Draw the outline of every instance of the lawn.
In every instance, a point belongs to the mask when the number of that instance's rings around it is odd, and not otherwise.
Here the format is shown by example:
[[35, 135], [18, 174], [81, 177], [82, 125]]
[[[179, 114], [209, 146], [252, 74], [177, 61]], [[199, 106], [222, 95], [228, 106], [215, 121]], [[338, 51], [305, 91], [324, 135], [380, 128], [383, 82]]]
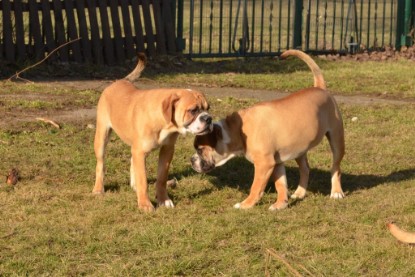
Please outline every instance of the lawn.
[[[393, 219], [404, 229], [415, 231], [415, 167], [413, 161], [415, 157], [415, 102], [413, 62], [403, 61], [382, 63], [334, 62], [316, 59], [323, 69], [328, 85], [336, 95], [369, 95], [404, 100], [400, 104], [374, 101], [369, 105], [363, 105], [357, 101], [339, 104], [345, 123], [346, 155], [342, 164], [342, 182], [346, 197], [341, 200], [330, 200], [330, 153], [326, 140], [309, 153], [311, 172], [308, 195], [301, 201], [290, 200], [288, 209], [271, 213], [268, 208], [276, 199], [275, 189], [269, 184], [262, 200], [252, 210], [234, 210], [233, 205], [246, 197], [253, 177], [253, 166], [243, 158], [236, 158], [208, 174], [198, 174], [191, 169], [189, 160], [193, 152], [191, 135], [179, 137], [169, 177], [178, 179], [178, 187], [168, 189], [176, 208], [172, 209], [161, 208], [150, 214], [138, 211], [135, 194], [129, 186], [130, 150], [117, 136], [112, 135], [107, 154], [106, 195], [97, 197], [91, 194], [95, 175], [95, 160], [93, 152], [94, 130], [86, 127], [94, 121], [86, 120], [60, 122], [63, 128], [57, 129], [46, 123], [34, 121], [19, 121], [0, 129], [0, 171], [4, 176], [11, 167], [19, 168], [21, 179], [14, 187], [0, 184], [0, 275], [59, 276], [262, 276], [293, 276], [292, 268], [307, 276], [415, 276], [414, 249], [399, 243], [390, 235], [384, 224]], [[230, 111], [250, 106], [259, 99], [232, 98], [226, 95], [226, 86], [254, 89], [261, 88], [283, 91], [290, 91], [312, 84], [311, 75], [301, 63], [290, 61], [284, 68], [280, 61], [268, 60], [258, 69], [259, 61], [194, 61], [176, 71], [163, 69], [157, 75], [152, 67], [143, 79], [174, 86], [211, 86], [224, 90], [223, 98], [208, 96], [213, 116], [218, 120]], [[14, 111], [31, 114], [94, 107], [102, 88], [67, 88], [39, 83], [33, 84], [3, 82], [0, 91], [0, 114], [6, 118]], [[157, 159], [157, 153], [153, 152], [147, 159], [150, 194], [153, 201]], [[299, 178], [296, 163], [288, 162], [287, 171], [290, 192], [295, 189]], [[27, 99], [27, 94], [36, 94], [36, 99]], [[218, 68], [218, 62], [226, 67]]]

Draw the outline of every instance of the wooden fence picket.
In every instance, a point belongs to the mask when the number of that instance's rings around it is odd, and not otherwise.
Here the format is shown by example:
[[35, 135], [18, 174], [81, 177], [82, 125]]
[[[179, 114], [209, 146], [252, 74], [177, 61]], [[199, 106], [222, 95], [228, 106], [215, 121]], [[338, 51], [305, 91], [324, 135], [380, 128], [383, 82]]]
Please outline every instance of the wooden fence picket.
[[5, 55], [7, 59], [14, 59], [15, 51], [14, 52], [13, 39], [12, 25], [11, 8], [11, 4], [10, 0], [4, 0], [3, 3], [3, 26], [4, 34], [3, 39], [4, 43]]
[[131, 21], [129, 7], [127, 1], [120, 1], [121, 3], [121, 8], [124, 31], [124, 42], [125, 40], [124, 46], [127, 58], [130, 59], [135, 56], [134, 43], [133, 35], [132, 34]]
[[[138, 0], [132, 0], [132, 12], [134, 25], [135, 35], [135, 41], [137, 49], [137, 52], [144, 52], [145, 50], [145, 42], [143, 32], [142, 18], [141, 17], [139, 7]], [[155, 45], [152, 45], [148, 44], [148, 48], [150, 53], [154, 53], [151, 51], [154, 46]]]
[[28, 52], [34, 55], [35, 59], [38, 60], [42, 59], [44, 55], [44, 47], [42, 38], [41, 33], [41, 27], [39, 17], [38, 8], [36, 0], [30, 0], [28, 1], [29, 7], [29, 16], [30, 20], [29, 27], [29, 45], [33, 39], [33, 48], [30, 49], [33, 50]]
[[25, 60], [27, 56], [26, 57], [25, 36], [24, 22], [23, 9], [22, 0], [15, 0], [14, 3], [15, 26], [16, 45], [17, 55], [16, 57], [15, 57], [17, 61], [21, 61]]
[[85, 2], [83, 1], [75, 1], [76, 5], [76, 9], [79, 27], [79, 36], [81, 37], [82, 55], [85, 61], [89, 63], [92, 62], [91, 44], [88, 33], [88, 28], [86, 18], [85, 6]]
[[152, 56], [156, 55], [156, 49], [154, 45], [155, 43], [155, 39], [153, 34], [151, 17], [150, 6], [149, 0], [142, 0], [142, 5], [145, 29], [147, 47], [150, 54]]
[[[57, 45], [62, 45], [67, 42], [66, 41], [65, 34], [65, 30], [62, 11], [62, 2], [59, 0], [53, 0], [54, 8], [55, 31], [55, 38], [57, 42]], [[58, 50], [60, 61], [63, 62], [68, 62], [69, 60], [69, 52], [67, 47], [63, 47]]]
[[[53, 35], [53, 28], [50, 11], [51, 11], [50, 6], [50, 2], [47, 0], [41, 0], [42, 8], [42, 28], [44, 32], [44, 36], [46, 39], [46, 49], [44, 49], [48, 52], [51, 52], [56, 46]], [[50, 61], [52, 61], [56, 60], [56, 55], [55, 57], [54, 55], [50, 57]]]
[[[103, 47], [102, 42], [100, 38], [100, 33], [97, 15], [96, 9], [95, 0], [87, 0], [87, 4], [89, 17], [90, 27], [91, 37], [91, 41], [93, 57], [93, 61], [97, 64], [104, 64]], [[85, 39], [84, 37], [83, 40]]]

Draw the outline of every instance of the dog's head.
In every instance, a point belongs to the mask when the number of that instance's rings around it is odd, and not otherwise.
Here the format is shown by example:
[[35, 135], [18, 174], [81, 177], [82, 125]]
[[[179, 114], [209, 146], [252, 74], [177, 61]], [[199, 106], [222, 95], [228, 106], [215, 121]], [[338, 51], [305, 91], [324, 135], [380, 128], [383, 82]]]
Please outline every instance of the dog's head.
[[213, 127], [212, 118], [208, 113], [209, 106], [204, 95], [200, 92], [188, 89], [178, 91], [173, 94], [163, 102], [163, 114], [166, 120], [176, 125], [181, 133], [185, 133], [189, 132], [198, 136], [206, 134], [212, 131]]
[[228, 150], [227, 144], [231, 141], [227, 133], [223, 130], [221, 125], [217, 124], [213, 124], [213, 131], [207, 134], [200, 136], [195, 137], [194, 143], [194, 147], [196, 152], [191, 158], [192, 168], [196, 171], [200, 173], [205, 173], [210, 171], [216, 167], [220, 166], [224, 164], [230, 159], [236, 155]]

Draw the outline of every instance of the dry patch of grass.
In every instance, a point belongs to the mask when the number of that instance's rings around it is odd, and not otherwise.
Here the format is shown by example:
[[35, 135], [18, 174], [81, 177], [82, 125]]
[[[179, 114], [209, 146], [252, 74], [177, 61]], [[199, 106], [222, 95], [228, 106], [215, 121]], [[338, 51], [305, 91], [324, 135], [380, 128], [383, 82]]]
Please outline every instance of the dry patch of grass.
[[[178, 178], [178, 187], [169, 191], [176, 209], [158, 209], [154, 214], [144, 214], [137, 210], [135, 195], [129, 186], [129, 170], [130, 150], [115, 136], [110, 140], [107, 157], [106, 193], [102, 198], [91, 195], [94, 179], [93, 130], [85, 128], [86, 122], [75, 124], [64, 124], [60, 130], [39, 122], [22, 124], [12, 129], [0, 130], [0, 173], [17, 166], [23, 179], [14, 187], [0, 185], [0, 275], [85, 275], [106, 276], [121, 275], [144, 276], [263, 276], [266, 270], [273, 276], [290, 276], [290, 270], [280, 261], [267, 258], [267, 249], [273, 249], [281, 255], [297, 270], [304, 273], [303, 267], [316, 276], [371, 276], [380, 274], [387, 276], [411, 276], [415, 274], [414, 253], [410, 247], [397, 243], [386, 229], [385, 223], [392, 218], [407, 230], [415, 230], [415, 204], [413, 197], [415, 182], [415, 167], [412, 162], [415, 156], [414, 137], [415, 108], [414, 104], [364, 106], [347, 104], [341, 106], [345, 122], [347, 151], [343, 164], [343, 187], [348, 197], [339, 201], [329, 199], [330, 181], [330, 157], [326, 141], [310, 152], [309, 157], [312, 169], [308, 196], [302, 201], [291, 201], [288, 209], [274, 213], [267, 210], [276, 198], [274, 189], [269, 185], [261, 202], [251, 210], [243, 211], [232, 209], [233, 205], [247, 196], [253, 175], [252, 165], [242, 158], [237, 158], [208, 174], [198, 174], [191, 169], [189, 159], [192, 153], [192, 136], [180, 137], [169, 176]], [[218, 118], [233, 110], [250, 105], [256, 101], [225, 98], [220, 102], [210, 98], [212, 113]], [[298, 170], [294, 163], [288, 163], [287, 168], [290, 191], [294, 190], [298, 181]], [[156, 177], [157, 153], [152, 153], [148, 159], [148, 175], [151, 185]], [[150, 195], [154, 196], [154, 186], [150, 185]]]

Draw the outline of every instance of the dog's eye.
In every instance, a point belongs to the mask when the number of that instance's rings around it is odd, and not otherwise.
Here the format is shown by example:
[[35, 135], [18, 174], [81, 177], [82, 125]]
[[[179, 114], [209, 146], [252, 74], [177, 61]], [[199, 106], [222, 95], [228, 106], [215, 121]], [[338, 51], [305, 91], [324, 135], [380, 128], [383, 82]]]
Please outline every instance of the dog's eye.
[[197, 107], [188, 111], [193, 115], [195, 115], [199, 112], [199, 108]]
[[201, 155], [203, 151], [203, 149], [201, 148], [199, 148], [195, 151], [197, 151], [197, 154]]

